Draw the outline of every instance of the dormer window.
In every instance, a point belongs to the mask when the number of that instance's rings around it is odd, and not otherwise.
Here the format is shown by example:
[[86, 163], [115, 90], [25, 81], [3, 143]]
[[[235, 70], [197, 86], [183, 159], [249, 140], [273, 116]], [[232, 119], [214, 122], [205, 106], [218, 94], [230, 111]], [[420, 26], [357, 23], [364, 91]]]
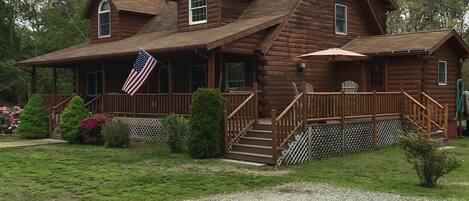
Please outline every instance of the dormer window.
[[192, 25], [200, 24], [208, 22], [207, 21], [207, 0], [189, 0], [189, 24]]
[[100, 4], [98, 10], [98, 36], [99, 38], [103, 38], [110, 37], [111, 35], [111, 10], [109, 2], [107, 0], [103, 0]]

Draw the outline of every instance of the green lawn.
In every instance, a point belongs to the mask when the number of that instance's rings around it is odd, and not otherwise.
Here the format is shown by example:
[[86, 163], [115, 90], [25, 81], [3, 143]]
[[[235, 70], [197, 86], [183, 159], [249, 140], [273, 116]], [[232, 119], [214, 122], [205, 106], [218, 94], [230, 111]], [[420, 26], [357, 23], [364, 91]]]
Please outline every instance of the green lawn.
[[0, 134], [0, 142], [7, 142], [16, 141], [20, 140], [19, 136], [3, 135]]
[[465, 159], [462, 168], [442, 179], [442, 185], [433, 189], [419, 187], [416, 175], [397, 148], [388, 148], [382, 150], [310, 162], [302, 165], [278, 168], [268, 167], [259, 168], [236, 165], [218, 160], [193, 160], [184, 155], [169, 153], [166, 148], [155, 148], [151, 146], [135, 147], [128, 149], [107, 149], [93, 146], [57, 145], [7, 149], [0, 150], [0, 200], [161, 200], [177, 200], [200, 197], [211, 194], [222, 193], [273, 186], [288, 182], [306, 181], [313, 182], [325, 182], [335, 185], [374, 191], [390, 192], [403, 195], [432, 197], [437, 198], [457, 198], [463, 200], [469, 200], [469, 154], [469, 139], [451, 143], [459, 148], [455, 151]]

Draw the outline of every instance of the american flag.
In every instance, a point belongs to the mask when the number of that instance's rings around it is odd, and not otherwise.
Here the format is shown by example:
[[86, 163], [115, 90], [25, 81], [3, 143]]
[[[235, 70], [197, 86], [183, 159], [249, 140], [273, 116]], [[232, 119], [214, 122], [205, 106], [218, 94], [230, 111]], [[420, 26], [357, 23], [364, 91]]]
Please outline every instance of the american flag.
[[156, 65], [158, 61], [145, 51], [144, 50], [140, 50], [138, 57], [135, 63], [133, 68], [130, 73], [129, 76], [123, 86], [122, 90], [132, 96], [138, 91], [150, 74]]

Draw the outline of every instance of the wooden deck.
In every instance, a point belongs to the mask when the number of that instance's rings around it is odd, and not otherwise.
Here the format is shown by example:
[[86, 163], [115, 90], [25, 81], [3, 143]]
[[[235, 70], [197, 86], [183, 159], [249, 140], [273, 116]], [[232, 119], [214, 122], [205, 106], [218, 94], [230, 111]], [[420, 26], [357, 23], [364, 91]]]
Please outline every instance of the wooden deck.
[[[355, 93], [333, 92], [321, 92], [307, 93], [303, 83], [301, 93], [281, 112], [272, 109], [270, 119], [259, 119], [259, 92], [256, 88], [251, 91], [231, 93], [224, 93], [225, 103], [224, 128], [225, 149], [227, 158], [272, 164], [277, 164], [282, 152], [294, 138], [295, 135], [304, 131], [309, 124], [323, 124], [329, 122], [338, 122], [342, 124], [359, 119], [369, 119], [373, 124], [373, 132], [376, 137], [377, 131], [377, 119], [393, 116], [399, 116], [409, 122], [417, 129], [426, 134], [428, 138], [442, 137], [447, 138], [448, 118], [448, 106], [440, 104], [422, 91], [422, 99], [418, 101], [404, 91], [396, 92], [359, 92]], [[157, 118], [171, 113], [175, 113], [189, 116], [191, 112], [192, 93], [171, 93], [167, 94], [139, 94], [132, 96], [121, 94], [105, 94], [98, 96], [85, 105], [93, 113], [103, 113], [115, 116]], [[51, 118], [51, 134], [60, 122], [60, 114], [68, 103], [71, 97], [61, 95], [56, 97], [46, 96], [46, 103], [51, 104], [59, 103], [54, 106], [49, 106]]]

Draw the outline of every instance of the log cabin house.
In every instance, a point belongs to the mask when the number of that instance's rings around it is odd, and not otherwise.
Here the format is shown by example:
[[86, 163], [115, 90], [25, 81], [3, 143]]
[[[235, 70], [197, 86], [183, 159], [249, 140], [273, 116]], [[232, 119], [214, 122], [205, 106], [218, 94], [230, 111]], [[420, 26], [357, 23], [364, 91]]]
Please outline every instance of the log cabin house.
[[[426, 132], [430, 138], [434, 133], [444, 133], [444, 137], [454, 136], [456, 125], [454, 121], [456, 80], [460, 77], [462, 64], [469, 51], [468, 47], [454, 30], [439, 30], [426, 32], [386, 35], [386, 13], [399, 8], [393, 0], [89, 0], [83, 15], [90, 23], [90, 40], [82, 44], [19, 62], [18, 64], [32, 68], [31, 91], [36, 92], [35, 68], [52, 68], [56, 81], [58, 68], [74, 69], [75, 91], [87, 101], [87, 106], [91, 112], [134, 117], [159, 117], [169, 113], [190, 114], [191, 93], [200, 87], [218, 88], [224, 92], [226, 104], [225, 133], [226, 157], [231, 158], [270, 163], [277, 163], [298, 132], [305, 131], [309, 125], [334, 121], [344, 122], [350, 119], [369, 118], [375, 122], [371, 125], [375, 145], [379, 131], [377, 118], [399, 116], [417, 129]], [[131, 97], [121, 92], [121, 88], [131, 68], [139, 48], [147, 50], [161, 63], [136, 96]], [[340, 48], [369, 56], [369, 61], [333, 61], [326, 59], [297, 59], [299, 55], [330, 48]], [[57, 125], [56, 115], [60, 113], [70, 99], [71, 94], [57, 94], [57, 88], [54, 83], [54, 94], [43, 94], [51, 113], [51, 130]], [[358, 93], [340, 93], [343, 81], [353, 81], [358, 84]], [[292, 82], [300, 86], [298, 95], [292, 87]], [[305, 82], [314, 89], [308, 91]]]

